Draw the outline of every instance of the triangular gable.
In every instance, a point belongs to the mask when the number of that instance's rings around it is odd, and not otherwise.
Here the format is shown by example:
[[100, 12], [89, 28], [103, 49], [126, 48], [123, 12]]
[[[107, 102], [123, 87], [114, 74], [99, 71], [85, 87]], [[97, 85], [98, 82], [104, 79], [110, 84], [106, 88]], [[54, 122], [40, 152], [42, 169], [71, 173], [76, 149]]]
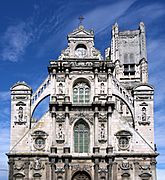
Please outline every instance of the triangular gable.
[[83, 37], [81, 36], [86, 37], [94, 37], [94, 35], [93, 31], [89, 31], [85, 30], [83, 26], [78, 26], [80, 27], [73, 32], [68, 35], [68, 37], [78, 37], [80, 36]]

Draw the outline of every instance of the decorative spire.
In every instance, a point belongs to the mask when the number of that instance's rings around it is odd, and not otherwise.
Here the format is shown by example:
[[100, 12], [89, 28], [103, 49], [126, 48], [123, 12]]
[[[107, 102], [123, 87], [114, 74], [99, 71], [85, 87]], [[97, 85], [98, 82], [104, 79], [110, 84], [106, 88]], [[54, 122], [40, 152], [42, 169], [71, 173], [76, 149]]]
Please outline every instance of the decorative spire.
[[79, 21], [79, 26], [83, 25], [82, 24], [83, 19], [84, 21], [84, 17], [82, 15], [77, 19], [79, 19], [80, 23]]

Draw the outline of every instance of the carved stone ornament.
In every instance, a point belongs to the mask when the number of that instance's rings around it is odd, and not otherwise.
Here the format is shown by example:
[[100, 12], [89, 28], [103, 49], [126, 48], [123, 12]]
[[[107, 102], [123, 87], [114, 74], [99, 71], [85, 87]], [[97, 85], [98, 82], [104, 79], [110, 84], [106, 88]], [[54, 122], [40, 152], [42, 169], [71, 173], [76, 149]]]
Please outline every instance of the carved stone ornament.
[[14, 123], [19, 125], [26, 124], [27, 120], [27, 117], [24, 113], [24, 108], [21, 106], [19, 106], [17, 110], [17, 116], [15, 116], [15, 119]]
[[34, 148], [40, 151], [41, 149], [43, 151], [46, 145], [46, 141], [48, 134], [43, 131], [39, 130], [36, 131], [31, 134], [31, 135], [33, 139], [33, 144]]
[[64, 51], [63, 49], [61, 56], [63, 55], [65, 57], [69, 57], [70, 51], [70, 47], [67, 47]]
[[24, 161], [23, 163], [20, 159], [19, 161], [15, 161], [14, 168], [14, 170], [19, 170], [17, 171], [24, 170]]
[[106, 125], [103, 123], [101, 123], [99, 130], [99, 142], [101, 143], [105, 143], [107, 139], [106, 130]]
[[57, 82], [65, 82], [65, 77], [63, 76], [57, 76]]
[[73, 67], [92, 67], [93, 66], [93, 62], [83, 61], [85, 62], [75, 61], [73, 62], [72, 62], [69, 64]]
[[31, 167], [30, 169], [39, 170], [44, 169], [44, 167], [45, 169], [44, 164], [43, 165], [39, 158], [37, 158], [33, 161], [35, 162], [32, 162]]
[[119, 171], [120, 169], [123, 170], [132, 170], [133, 168], [132, 169], [132, 164], [131, 164], [126, 160], [125, 160], [120, 164], [119, 165]]
[[105, 113], [100, 113], [98, 119], [100, 122], [106, 122], [107, 120], [107, 114]]
[[70, 124], [71, 124], [76, 120], [82, 118], [88, 120], [92, 125], [94, 121], [94, 120], [93, 116], [85, 113], [78, 113], [74, 114], [74, 116], [70, 118]]
[[63, 143], [65, 141], [65, 137], [63, 127], [61, 123], [59, 123], [57, 127], [57, 131], [56, 138], [57, 143]]
[[64, 85], [61, 83], [59, 83], [58, 88], [58, 93], [60, 94], [64, 94]]
[[57, 167], [55, 171], [57, 174], [61, 174], [65, 173], [65, 169], [62, 167]]
[[106, 75], [99, 75], [98, 77], [98, 81], [101, 82], [106, 82], [107, 80], [107, 79]]
[[103, 174], [104, 174], [108, 173], [108, 170], [106, 168], [102, 168], [100, 167], [98, 171], [98, 173]]
[[92, 166], [90, 165], [85, 164], [85, 165], [78, 164], [75, 164], [71, 165], [71, 170], [76, 171], [86, 171], [90, 172], [92, 170]]
[[26, 104], [21, 101], [17, 103], [16, 106], [26, 106]]
[[144, 102], [139, 105], [141, 106], [147, 106], [149, 105], [145, 102]]
[[65, 114], [59, 113], [57, 114], [56, 115], [56, 121], [59, 122], [65, 122]]
[[149, 125], [150, 123], [149, 118], [150, 120], [150, 116], [147, 116], [147, 112], [146, 107], [142, 107], [141, 114], [141, 116], [138, 116], [139, 121], [138, 119], [139, 126], [140, 125]]
[[150, 170], [150, 165], [146, 165], [148, 164], [144, 165], [140, 165], [139, 163], [139, 170]]

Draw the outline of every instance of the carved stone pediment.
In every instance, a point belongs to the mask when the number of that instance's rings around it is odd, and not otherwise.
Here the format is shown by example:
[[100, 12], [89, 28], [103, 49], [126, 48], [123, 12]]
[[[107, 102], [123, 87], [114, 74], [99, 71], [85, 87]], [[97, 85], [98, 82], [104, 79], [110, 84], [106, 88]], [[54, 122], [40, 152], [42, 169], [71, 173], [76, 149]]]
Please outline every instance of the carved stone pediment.
[[26, 106], [26, 104], [21, 101], [20, 101], [15, 105], [18, 106]]
[[89, 62], [83, 61], [85, 62], [79, 61], [75, 61], [70, 63], [71, 67], [92, 67], [93, 66], [93, 62]]
[[100, 122], [106, 122], [107, 120], [107, 114], [105, 113], [100, 113], [98, 119]]
[[92, 125], [94, 121], [94, 120], [93, 116], [86, 113], [85, 113], [79, 112], [81, 113], [76, 113], [73, 115], [74, 116], [70, 118], [70, 124], [72, 124], [75, 120], [82, 119], [80, 118], [88, 120]]
[[61, 174], [65, 173], [65, 169], [62, 167], [57, 167], [55, 171], [57, 174]]
[[72, 37], [70, 38], [77, 37], [92, 37], [93, 39], [94, 35], [94, 33], [91, 29], [90, 31], [84, 29], [84, 28], [81, 24], [78, 29], [76, 29], [71, 33], [68, 35], [68, 38]]
[[120, 164], [119, 165], [119, 169], [124, 170], [132, 170], [133, 169], [132, 164], [131, 164], [126, 160], [124, 161]]
[[16, 161], [14, 165], [14, 170], [18, 170], [19, 171], [24, 169], [24, 161], [23, 163], [20, 159], [19, 161]]
[[147, 165], [140, 165], [139, 163], [139, 169], [142, 170], [150, 170], [150, 165], [145, 164]]
[[99, 75], [98, 77], [98, 81], [101, 82], [106, 82], [107, 80], [107, 79], [106, 75]]
[[57, 78], [57, 82], [65, 82], [65, 77], [63, 76], [58, 76]]
[[92, 165], [84, 164], [74, 164], [72, 165], [71, 166], [71, 170], [76, 171], [89, 171], [89, 173], [92, 169]]
[[144, 102], [139, 105], [141, 106], [147, 106], [149, 105], [145, 102]]
[[59, 114], [56, 114], [56, 121], [59, 122], [64, 122], [65, 120], [65, 114], [61, 113], [57, 113]]

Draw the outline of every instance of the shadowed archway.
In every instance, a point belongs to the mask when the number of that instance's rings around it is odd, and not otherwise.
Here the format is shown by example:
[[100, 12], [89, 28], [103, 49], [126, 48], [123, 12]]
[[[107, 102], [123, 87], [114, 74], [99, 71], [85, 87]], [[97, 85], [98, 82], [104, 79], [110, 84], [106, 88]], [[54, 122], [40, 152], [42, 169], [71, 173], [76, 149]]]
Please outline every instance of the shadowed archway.
[[87, 172], [83, 171], [79, 171], [77, 172], [72, 176], [72, 180], [91, 180], [91, 178], [89, 174]]

